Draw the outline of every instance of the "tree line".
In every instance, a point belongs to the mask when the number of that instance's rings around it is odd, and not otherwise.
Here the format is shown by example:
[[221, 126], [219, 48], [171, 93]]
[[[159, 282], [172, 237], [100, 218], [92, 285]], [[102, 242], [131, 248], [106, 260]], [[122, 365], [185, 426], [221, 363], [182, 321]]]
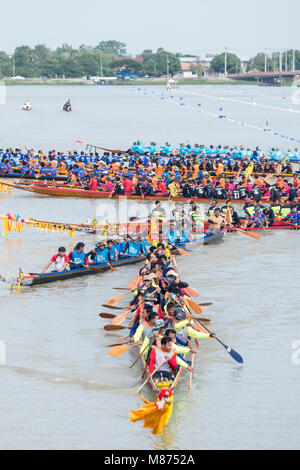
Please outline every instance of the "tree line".
[[[180, 53], [172, 53], [160, 48], [156, 51], [148, 49], [136, 56], [144, 60], [136, 61], [127, 56], [127, 47], [126, 43], [114, 40], [102, 41], [95, 47], [83, 45], [76, 49], [65, 43], [54, 51], [41, 43], [32, 48], [26, 45], [16, 48], [12, 57], [0, 50], [0, 77], [9, 77], [15, 75], [32, 78], [41, 77], [64, 77], [68, 78], [75, 77], [108, 76], [115, 75], [121, 70], [126, 73], [131, 73], [143, 76], [157, 77], [169, 74], [174, 75], [181, 72], [180, 58], [185, 56]], [[279, 70], [280, 58], [279, 51], [265, 58], [266, 53], [262, 52], [250, 59], [247, 69], [249, 71], [255, 69], [264, 72], [266, 64], [268, 71]], [[236, 54], [226, 53], [227, 73], [241, 73], [241, 60]], [[225, 53], [214, 56], [208, 72], [217, 73], [225, 73]], [[293, 51], [289, 50], [281, 56], [281, 66], [283, 71], [293, 69]], [[300, 51], [296, 50], [294, 55], [295, 59], [295, 69], [300, 70]], [[199, 76], [204, 72], [199, 64], [198, 67], [192, 66], [192, 71]], [[196, 63], [198, 57], [194, 56]]]

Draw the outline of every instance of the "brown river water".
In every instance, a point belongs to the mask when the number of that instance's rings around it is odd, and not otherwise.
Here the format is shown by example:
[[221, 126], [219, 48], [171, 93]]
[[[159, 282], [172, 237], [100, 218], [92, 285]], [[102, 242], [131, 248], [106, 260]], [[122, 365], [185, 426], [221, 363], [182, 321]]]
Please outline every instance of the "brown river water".
[[[200, 291], [200, 301], [214, 302], [204, 313], [212, 319], [210, 326], [224, 342], [238, 351], [244, 358], [244, 365], [237, 365], [217, 342], [203, 340], [197, 355], [192, 390], [188, 392], [188, 374], [177, 388], [172, 418], [162, 435], [154, 436], [139, 423], [131, 424], [128, 418], [130, 409], [137, 409], [142, 403], [135, 393], [141, 382], [139, 366], [128, 368], [135, 355], [128, 353], [116, 358], [108, 356], [106, 345], [117, 342], [122, 333], [108, 334], [103, 329], [105, 321], [98, 316], [106, 300], [118, 294], [114, 287], [126, 287], [137, 272], [138, 266], [120, 267], [117, 271], [10, 292], [8, 283], [0, 283], [0, 399], [0, 449], [7, 449], [260, 449], [299, 448], [300, 339], [299, 318], [299, 233], [295, 231], [262, 232], [260, 241], [236, 234], [227, 234], [223, 243], [211, 246], [195, 246], [189, 257], [178, 257], [177, 262], [183, 278]], [[72, 149], [77, 138], [101, 145], [127, 148], [138, 137], [147, 142], [153, 139], [162, 145], [167, 140], [175, 144], [188, 139], [201, 143], [287, 146], [285, 142], [265, 134], [232, 125], [135, 94], [130, 87], [77, 88], [51, 87], [18, 87], [8, 89], [7, 104], [0, 107], [0, 146], [25, 146], [44, 149]], [[10, 278], [16, 277], [20, 266], [24, 271], [39, 272], [61, 244], [71, 249], [76, 241], [85, 241], [87, 250], [93, 247], [96, 236], [77, 234], [73, 240], [65, 235], [25, 229], [23, 233], [0, 238], [0, 274]], [[13, 190], [11, 196], [0, 195], [0, 214], [12, 213], [40, 219], [78, 223], [103, 212], [105, 201], [49, 198]], [[253, 108], [235, 101], [245, 99], [244, 87], [205, 87], [207, 94], [231, 93], [232, 101], [225, 104], [228, 114], [262, 126], [267, 117], [274, 127], [294, 136], [299, 128], [299, 115], [262, 107]], [[276, 107], [289, 106], [282, 99], [283, 90], [248, 87], [248, 96], [253, 95], [260, 104]], [[71, 97], [75, 111], [69, 114], [60, 112], [63, 99]], [[32, 113], [22, 113], [18, 108], [27, 97], [34, 106]], [[143, 210], [143, 203], [129, 202], [130, 211]], [[207, 108], [215, 112], [220, 103], [207, 100]], [[186, 87], [187, 91], [202, 94], [204, 87]], [[146, 398], [155, 398], [147, 387], [144, 391]], [[4, 343], [6, 347], [6, 362], [3, 355]], [[113, 210], [118, 202], [111, 202]], [[287, 96], [293, 90], [285, 89]]]

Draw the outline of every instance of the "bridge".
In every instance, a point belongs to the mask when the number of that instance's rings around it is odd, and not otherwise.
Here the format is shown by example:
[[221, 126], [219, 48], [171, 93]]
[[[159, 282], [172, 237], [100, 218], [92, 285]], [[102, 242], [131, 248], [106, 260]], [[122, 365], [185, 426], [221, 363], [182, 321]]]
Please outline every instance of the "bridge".
[[281, 71], [273, 72], [261, 72], [256, 70], [245, 73], [231, 74], [227, 74], [227, 79], [250, 81], [255, 81], [259, 84], [267, 84], [280, 86], [283, 81], [292, 82], [296, 82], [300, 80], [300, 70], [294, 71], [289, 71], [279, 72]]

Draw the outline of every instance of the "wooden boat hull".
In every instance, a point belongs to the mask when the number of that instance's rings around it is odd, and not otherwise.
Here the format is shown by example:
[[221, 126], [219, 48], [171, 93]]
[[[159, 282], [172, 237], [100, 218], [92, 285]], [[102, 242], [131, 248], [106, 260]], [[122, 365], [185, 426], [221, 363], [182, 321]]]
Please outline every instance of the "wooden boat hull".
[[[87, 198], [96, 199], [107, 199], [109, 196], [109, 192], [99, 191], [94, 191], [72, 188], [45, 187], [33, 186], [22, 186], [21, 184], [9, 183], [8, 185], [17, 189], [41, 195], [59, 197]], [[157, 200], [166, 201], [174, 200], [184, 202], [188, 202], [192, 200], [196, 202], [209, 204], [212, 200], [209, 198], [198, 198], [194, 197], [190, 198], [181, 197], [171, 198], [167, 195], [158, 193], [157, 195], [143, 197], [138, 195], [128, 194], [124, 196], [113, 196], [112, 199], [118, 199], [124, 197], [130, 200], [134, 200], [153, 201]], [[245, 204], [245, 200], [238, 199], [236, 200], [232, 200], [232, 203]], [[262, 197], [261, 200], [266, 203], [271, 203], [269, 198]], [[220, 203], [226, 203], [226, 199], [215, 199]]]
[[[109, 266], [104, 263], [101, 263], [87, 268], [83, 268], [68, 270], [61, 272], [53, 272], [42, 274], [31, 274], [24, 278], [20, 280], [22, 286], [32, 286], [50, 283], [53, 282], [58, 281], [85, 276], [92, 275], [110, 270]], [[146, 259], [142, 256], [129, 257], [124, 257], [117, 261], [111, 263], [112, 266], [117, 267], [132, 264], [138, 263]]]

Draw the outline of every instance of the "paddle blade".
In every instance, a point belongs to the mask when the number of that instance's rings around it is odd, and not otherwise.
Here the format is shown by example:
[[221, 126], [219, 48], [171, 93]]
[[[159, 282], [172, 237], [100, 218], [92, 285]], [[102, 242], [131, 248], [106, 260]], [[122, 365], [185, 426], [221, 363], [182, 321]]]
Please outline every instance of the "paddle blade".
[[241, 355], [231, 348], [227, 346], [225, 346], [225, 348], [226, 350], [235, 361], [242, 364], [244, 361]]
[[178, 252], [182, 255], [187, 256], [189, 256], [189, 253], [185, 250], [179, 247], [176, 247]]
[[136, 346], [135, 344], [133, 345], [121, 345], [113, 347], [109, 350], [109, 355], [112, 357], [117, 357], [126, 352], [130, 349]]
[[112, 325], [121, 325], [123, 322], [127, 317], [129, 313], [129, 311], [127, 311], [125, 312], [120, 314], [115, 317], [112, 321]]
[[186, 297], [183, 298], [183, 299], [186, 306], [195, 313], [197, 314], [201, 314], [203, 311], [202, 307], [190, 298]]
[[115, 318], [116, 315], [104, 312], [103, 312], [99, 314], [100, 317], [106, 319], [111, 319]]
[[251, 237], [257, 240], [259, 240], [260, 239], [260, 235], [258, 233], [250, 232], [245, 231], [241, 229], [235, 229], [239, 232], [237, 233], [240, 233], [247, 236]]
[[189, 286], [190, 287], [185, 288], [185, 290], [188, 294], [189, 296], [194, 297], [198, 297], [200, 294], [197, 290]]
[[137, 287], [139, 283], [140, 279], [140, 276], [136, 276], [130, 283], [128, 286], [128, 288], [130, 291], [134, 291]]
[[101, 305], [106, 308], [108, 308], [114, 310], [124, 310], [124, 308], [120, 307], [113, 306], [106, 304]]
[[203, 306], [209, 306], [214, 304], [211, 302], [207, 302], [205, 303], [201, 303], [198, 305]]
[[126, 295], [128, 294], [126, 293], [124, 294], [123, 294], [119, 296], [109, 299], [106, 303], [108, 306], [113, 306], [119, 302], [120, 302], [122, 298]]
[[116, 325], [105, 325], [104, 328], [106, 331], [114, 331], [126, 329], [127, 327]]

